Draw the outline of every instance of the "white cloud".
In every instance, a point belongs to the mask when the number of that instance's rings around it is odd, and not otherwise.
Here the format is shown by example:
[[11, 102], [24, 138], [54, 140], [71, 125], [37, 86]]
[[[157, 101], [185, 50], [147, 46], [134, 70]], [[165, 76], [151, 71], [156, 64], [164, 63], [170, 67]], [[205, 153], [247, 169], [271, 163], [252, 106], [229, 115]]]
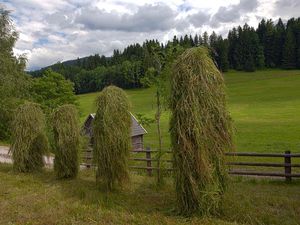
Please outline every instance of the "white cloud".
[[96, 53], [110, 55], [115, 48], [123, 49], [129, 44], [154, 38], [160, 41], [166, 41], [174, 35], [180, 35], [185, 33], [192, 34], [206, 31], [210, 32], [214, 29], [218, 33], [224, 35], [233, 26], [247, 22], [251, 25], [256, 25], [259, 17], [276, 18], [280, 16], [289, 16], [289, 12], [294, 15], [300, 10], [298, 0], [214, 0], [206, 1], [184, 0], [87, 0], [4, 0], [5, 7], [12, 10], [12, 15], [16, 28], [20, 32], [20, 37], [14, 50], [16, 54], [27, 53], [28, 59], [28, 69], [36, 69], [56, 62], [85, 56]]

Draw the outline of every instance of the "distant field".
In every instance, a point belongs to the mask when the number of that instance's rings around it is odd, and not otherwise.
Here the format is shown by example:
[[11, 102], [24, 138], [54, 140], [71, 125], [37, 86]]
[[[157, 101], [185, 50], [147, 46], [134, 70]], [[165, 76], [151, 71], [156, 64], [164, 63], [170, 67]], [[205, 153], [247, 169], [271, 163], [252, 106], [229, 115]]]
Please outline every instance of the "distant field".
[[[300, 70], [293, 70], [289, 71], [283, 70], [266, 70], [253, 73], [239, 72], [234, 71], [226, 73], [225, 77], [227, 88], [229, 109], [233, 119], [236, 130], [236, 141], [237, 151], [274, 152], [281, 152], [288, 150], [300, 152]], [[148, 89], [126, 90], [133, 106], [133, 113], [142, 113], [149, 117], [154, 117], [155, 111], [155, 97], [153, 88]], [[82, 123], [88, 114], [95, 111], [93, 105], [97, 93], [91, 93], [89, 94], [79, 95], [80, 108], [82, 113], [81, 118]], [[150, 127], [147, 127], [148, 133], [145, 137], [145, 146], [157, 147], [157, 134], [155, 124]], [[170, 141], [168, 131], [169, 114], [166, 110], [162, 117], [162, 124], [164, 143], [164, 148], [169, 148]]]

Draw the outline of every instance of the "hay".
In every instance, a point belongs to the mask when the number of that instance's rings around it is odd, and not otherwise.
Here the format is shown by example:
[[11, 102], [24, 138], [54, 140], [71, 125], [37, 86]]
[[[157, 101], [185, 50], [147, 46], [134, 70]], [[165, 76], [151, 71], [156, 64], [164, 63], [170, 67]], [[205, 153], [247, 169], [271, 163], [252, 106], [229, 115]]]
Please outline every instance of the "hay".
[[14, 169], [20, 172], [27, 172], [40, 170], [44, 166], [43, 155], [47, 151], [48, 143], [45, 132], [45, 117], [39, 105], [34, 103], [25, 103], [17, 108], [12, 125], [12, 144], [11, 148], [13, 161], [13, 165]]
[[58, 178], [73, 178], [77, 176], [79, 167], [79, 159], [80, 133], [79, 123], [78, 118], [78, 113], [75, 105], [68, 104], [59, 107], [53, 114], [52, 119], [53, 126], [54, 144], [55, 151], [54, 168], [55, 173]]
[[171, 140], [174, 157], [175, 181], [178, 207], [181, 213], [187, 215], [196, 212], [207, 215], [216, 212], [220, 203], [220, 200], [226, 186], [226, 172], [224, 166], [224, 152], [233, 149], [232, 138], [232, 129], [231, 120], [226, 107], [225, 90], [224, 81], [222, 75], [218, 70], [209, 56], [208, 50], [204, 47], [187, 49], [177, 60], [174, 65], [171, 81], [171, 90], [170, 105], [172, 113], [170, 123]]
[[96, 174], [97, 182], [102, 184], [106, 190], [114, 190], [116, 183], [122, 185], [128, 178], [128, 163], [131, 144], [130, 132], [131, 130], [131, 119], [129, 111], [130, 107], [130, 104], [125, 92], [120, 88], [113, 86], [108, 86], [99, 95], [96, 101], [97, 109], [95, 119], [93, 123], [94, 143], [94, 159], [97, 166], [97, 170]]

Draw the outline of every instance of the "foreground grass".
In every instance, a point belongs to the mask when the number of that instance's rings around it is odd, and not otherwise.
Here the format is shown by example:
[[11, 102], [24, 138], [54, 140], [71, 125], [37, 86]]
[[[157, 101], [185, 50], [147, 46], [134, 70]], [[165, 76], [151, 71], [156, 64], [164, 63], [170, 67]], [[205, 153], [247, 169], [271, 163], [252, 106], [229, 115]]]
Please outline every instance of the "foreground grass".
[[209, 218], [202, 218], [195, 216], [191, 218], [179, 217], [174, 211], [175, 202], [173, 189], [169, 179], [166, 186], [160, 190], [156, 190], [153, 178], [131, 174], [132, 182], [126, 187], [113, 193], [107, 194], [96, 188], [94, 175], [93, 171], [81, 171], [79, 177], [74, 180], [59, 180], [55, 179], [52, 171], [46, 171], [35, 174], [20, 174], [12, 172], [12, 166], [0, 164], [0, 224], [127, 224], [201, 224], [205, 225], [214, 224], [268, 224], [293, 225], [299, 224], [300, 218], [300, 206], [299, 183], [286, 184], [282, 181], [258, 181], [233, 179], [225, 196], [220, 215]]
[[[225, 79], [227, 87], [228, 99], [228, 104], [236, 129], [236, 141], [237, 151], [274, 152], [282, 152], [286, 150], [290, 150], [294, 152], [299, 152], [300, 144], [299, 136], [300, 130], [300, 70], [294, 70], [290, 71], [282, 70], [264, 70], [251, 73], [233, 71], [225, 74]], [[148, 89], [128, 90], [126, 91], [133, 105], [133, 112], [144, 114], [149, 117], [154, 118], [155, 110], [155, 93], [153, 88]], [[91, 94], [79, 95], [79, 101], [82, 114], [81, 119], [82, 123], [88, 114], [95, 111], [92, 105], [97, 93], [89, 93]], [[162, 115], [163, 144], [165, 148], [169, 148], [170, 141], [168, 132], [169, 114], [166, 110]], [[157, 135], [155, 123], [147, 128], [148, 133], [145, 137], [145, 145], [153, 147], [157, 147]]]

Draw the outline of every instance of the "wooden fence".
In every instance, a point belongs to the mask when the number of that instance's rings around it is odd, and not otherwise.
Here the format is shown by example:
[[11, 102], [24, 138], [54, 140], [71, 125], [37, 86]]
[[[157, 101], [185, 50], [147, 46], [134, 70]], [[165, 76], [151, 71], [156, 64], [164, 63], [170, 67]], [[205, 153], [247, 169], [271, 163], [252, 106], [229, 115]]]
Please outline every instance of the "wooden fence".
[[[142, 161], [146, 162], [146, 165], [144, 166], [130, 166], [130, 168], [135, 169], [139, 169], [146, 170], [148, 175], [152, 175], [153, 170], [157, 170], [160, 169], [156, 166], [154, 166], [152, 162], [158, 162], [159, 159], [157, 157], [153, 157], [153, 153], [157, 154], [158, 152], [158, 150], [152, 150], [148, 147], [144, 150], [131, 151], [134, 153], [145, 153], [145, 158], [136, 157], [136, 156], [131, 158], [132, 161]], [[168, 167], [164, 168], [166, 167], [160, 168], [163, 170], [170, 170], [168, 171], [174, 170], [171, 168], [172, 162], [172, 160], [168, 159], [160, 159], [160, 162], [169, 164]], [[172, 153], [172, 151], [163, 151], [164, 154], [168, 154]], [[171, 158], [170, 156], [169, 158]]]
[[[227, 164], [229, 168], [228, 172], [230, 175], [251, 176], [278, 177], [282, 177], [289, 181], [293, 178], [300, 178], [300, 169], [298, 173], [292, 173], [292, 168], [300, 168], [300, 163], [292, 163], [293, 158], [300, 158], [300, 153], [293, 154], [289, 151], [285, 151], [284, 153], [249, 153], [239, 152], [225, 153], [227, 157]], [[148, 146], [145, 150], [140, 150], [132, 151], [131, 157], [131, 161], [136, 162], [145, 162], [144, 166], [139, 163], [139, 165], [131, 165], [130, 168], [136, 170], [145, 170], [150, 177], [155, 170], [159, 169], [156, 165], [159, 158], [155, 155], [159, 152], [156, 150], [151, 150]], [[163, 167], [162, 166], [161, 170], [165, 170], [172, 171], [172, 161], [170, 156], [168, 157], [161, 157], [160, 162], [168, 165]], [[255, 160], [259, 158], [281, 158], [281, 162], [260, 162], [260, 160]], [[282, 168], [282, 172], [267, 171], [263, 168]], [[90, 162], [85, 164], [87, 167], [91, 167], [91, 161], [92, 157], [91, 154], [85, 159]], [[246, 157], [247, 161], [237, 161], [236, 159], [242, 157]], [[163, 151], [164, 154], [171, 154], [173, 151]], [[255, 168], [255, 170], [248, 170], [249, 167]], [[146, 154], [142, 157], [141, 154]], [[252, 161], [248, 162], [250, 158]], [[236, 169], [237, 166], [240, 169]]]
[[278, 163], [264, 162], [227, 162], [230, 167], [235, 166], [251, 167], [260, 168], [264, 167], [264, 168], [268, 167], [275, 168], [282, 168], [282, 172], [278, 172], [259, 170], [251, 171], [244, 169], [229, 169], [229, 174], [234, 175], [256, 176], [277, 177], [285, 177], [286, 181], [291, 181], [292, 177], [300, 178], [300, 173], [292, 173], [292, 168], [300, 167], [300, 164], [292, 163], [292, 158], [300, 158], [300, 153], [293, 154], [289, 151], [285, 151], [284, 153], [242, 153], [240, 152], [226, 153], [227, 156], [239, 157], [256, 158], [258, 157], [263, 158], [281, 158], [282, 162]]

